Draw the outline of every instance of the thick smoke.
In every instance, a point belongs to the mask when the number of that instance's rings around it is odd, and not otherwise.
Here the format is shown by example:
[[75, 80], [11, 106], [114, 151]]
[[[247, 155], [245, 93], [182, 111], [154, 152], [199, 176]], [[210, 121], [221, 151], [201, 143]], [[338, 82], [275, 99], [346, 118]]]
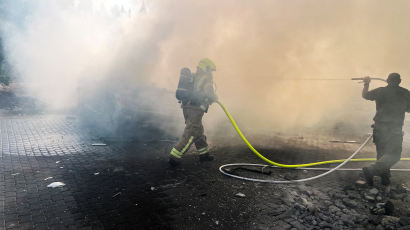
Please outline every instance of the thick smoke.
[[[46, 102], [53, 108], [74, 108], [79, 104], [103, 115], [108, 110], [114, 128], [126, 110], [130, 115], [140, 110], [150, 110], [176, 119], [152, 122], [171, 131], [170, 123], [180, 126], [182, 117], [173, 94], [177, 84], [179, 71], [183, 67], [190, 67], [192, 71], [201, 57], [208, 57], [215, 61], [217, 68], [214, 76], [219, 97], [230, 109], [241, 125], [249, 132], [303, 132], [307, 130], [327, 132], [342, 127], [366, 127], [370, 124], [374, 105], [360, 98], [361, 86], [351, 81], [312, 81], [303, 79], [347, 79], [369, 75], [385, 78], [389, 72], [399, 72], [403, 77], [403, 85], [407, 86], [410, 73], [408, 65], [410, 46], [408, 39], [410, 35], [410, 3], [404, 0], [391, 2], [367, 0], [329, 1], [324, 0], [312, 1], [307, 0], [289, 1], [283, 0], [247, 1], [243, 0], [211, 1], [141, 1], [94, 1], [90, 0], [66, 1], [41, 0], [29, 3], [19, 0], [26, 10], [18, 20], [3, 22], [1, 26], [9, 61], [32, 94]], [[206, 118], [207, 132], [218, 133], [229, 125], [215, 104]], [[16, 11], [19, 5], [10, 0], [10, 12]], [[371, 84], [381, 86], [381, 82]]]

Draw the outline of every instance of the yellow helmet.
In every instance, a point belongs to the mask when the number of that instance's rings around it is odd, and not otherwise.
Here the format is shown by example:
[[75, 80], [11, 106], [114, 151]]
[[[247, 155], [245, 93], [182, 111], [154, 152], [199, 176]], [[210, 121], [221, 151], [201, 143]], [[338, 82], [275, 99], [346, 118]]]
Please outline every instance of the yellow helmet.
[[208, 58], [204, 58], [199, 61], [201, 62], [199, 62], [197, 67], [203, 70], [203, 71], [207, 71], [207, 69], [211, 70], [212, 71], [216, 71], [216, 67], [214, 63], [209, 59]]

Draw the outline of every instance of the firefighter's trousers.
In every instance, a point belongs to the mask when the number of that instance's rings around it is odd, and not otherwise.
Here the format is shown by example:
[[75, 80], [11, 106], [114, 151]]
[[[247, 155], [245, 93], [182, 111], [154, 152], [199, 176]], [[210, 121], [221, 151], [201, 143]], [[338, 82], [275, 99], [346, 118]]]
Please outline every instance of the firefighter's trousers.
[[390, 176], [390, 168], [399, 161], [401, 157], [403, 137], [402, 127], [400, 126], [382, 123], [380, 124], [376, 123], [374, 126], [373, 135], [373, 139], [376, 146], [377, 156], [377, 161], [370, 168], [370, 169], [374, 175], [385, 175]]
[[183, 106], [183, 113], [185, 120], [186, 128], [185, 126], [184, 132], [180, 140], [170, 152], [171, 157], [178, 159], [182, 158], [182, 157], [189, 149], [194, 142], [195, 146], [200, 155], [209, 153], [208, 146], [206, 141], [206, 137], [204, 134], [204, 129], [202, 123], [202, 119], [204, 112], [200, 107], [194, 106]]

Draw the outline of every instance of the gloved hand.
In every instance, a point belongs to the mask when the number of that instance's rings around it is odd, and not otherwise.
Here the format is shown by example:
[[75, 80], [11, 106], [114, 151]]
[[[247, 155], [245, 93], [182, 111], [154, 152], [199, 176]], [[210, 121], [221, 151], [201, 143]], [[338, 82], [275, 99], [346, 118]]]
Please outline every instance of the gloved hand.
[[211, 104], [217, 101], [218, 101], [218, 96], [217, 95], [213, 95], [213, 96], [209, 98], [209, 103]]
[[213, 102], [215, 102], [219, 100], [218, 96], [216, 94], [214, 98], [213, 97]]
[[363, 78], [363, 81], [365, 85], [368, 85], [369, 84], [371, 80], [369, 76], [367, 76]]

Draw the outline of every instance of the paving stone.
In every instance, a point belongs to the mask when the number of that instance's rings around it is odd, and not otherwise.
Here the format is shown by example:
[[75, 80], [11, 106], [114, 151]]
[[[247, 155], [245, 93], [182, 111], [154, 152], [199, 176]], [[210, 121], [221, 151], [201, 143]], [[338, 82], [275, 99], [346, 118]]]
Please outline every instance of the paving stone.
[[274, 224], [275, 228], [278, 229], [290, 229], [291, 227], [292, 226], [287, 223], [281, 220], [280, 220]]
[[306, 229], [303, 224], [302, 224], [298, 221], [293, 221], [289, 223], [289, 224], [298, 230], [302, 230]]
[[[61, 157], [55, 154], [69, 154], [74, 146], [78, 146], [89, 140], [89, 135], [77, 128], [75, 128], [64, 119], [60, 117], [12, 118], [0, 118], [0, 128], [1, 132], [0, 141], [0, 146], [2, 161], [0, 161], [0, 168], [2, 171], [0, 178], [0, 190], [4, 196], [0, 196], [0, 200], [4, 202], [4, 219], [5, 223], [4, 227], [13, 228], [18, 224], [18, 228], [23, 229], [48, 229], [47, 220], [51, 223], [58, 223], [61, 221], [54, 218], [58, 212], [64, 213], [64, 210], [69, 210], [72, 206], [66, 205], [66, 202], [75, 203], [71, 195], [47, 190], [44, 178], [51, 176], [58, 179], [63, 179], [64, 171], [59, 167], [64, 165], [65, 161]], [[89, 152], [94, 149], [85, 145], [77, 149], [82, 152]], [[72, 224], [69, 217], [70, 214], [65, 214], [63, 219]], [[56, 164], [55, 161], [60, 161], [60, 164]], [[84, 159], [81, 164], [88, 161]]]
[[[0, 230], [16, 222], [11, 228], [58, 229], [101, 229], [105, 227], [113, 229], [145, 229], [137, 226], [138, 218], [134, 216], [126, 216], [128, 211], [146, 205], [143, 201], [132, 200], [133, 194], [148, 192], [140, 190], [132, 190], [130, 183], [124, 188], [124, 180], [130, 180], [134, 183], [145, 183], [143, 178], [149, 173], [143, 172], [137, 176], [127, 169], [127, 165], [135, 165], [141, 162], [128, 162], [130, 155], [126, 155], [124, 149], [115, 145], [98, 148], [90, 145], [94, 137], [77, 126], [75, 122], [69, 122], [60, 116], [37, 116], [39, 117], [0, 118], [0, 148], [1, 152], [0, 169], [0, 205], [5, 206], [0, 212]], [[336, 172], [310, 184], [286, 185], [262, 185], [256, 189], [259, 194], [277, 194], [279, 203], [273, 204], [262, 195], [255, 198], [255, 207], [260, 207], [260, 219], [266, 219], [267, 229], [304, 229], [306, 225], [311, 223], [318, 228], [334, 228], [333, 223], [340, 222], [337, 217], [341, 217], [342, 224], [351, 225], [358, 214], [350, 214], [344, 209], [358, 209], [362, 216], [357, 218], [363, 220], [363, 227], [367, 224], [368, 213], [364, 213], [363, 195], [355, 191], [362, 187], [353, 185], [359, 177], [358, 173], [346, 172]], [[291, 146], [310, 146], [315, 149], [334, 149], [335, 145], [330, 145], [327, 140], [317, 140], [305, 138], [288, 141]], [[67, 185], [63, 189], [51, 190], [45, 186], [54, 181], [61, 181]], [[288, 212], [295, 205], [295, 201], [303, 204], [297, 207], [298, 215]], [[346, 151], [354, 150], [355, 146], [347, 145], [339, 148]], [[107, 202], [113, 200], [112, 196], [120, 191], [122, 192], [115, 202]], [[210, 193], [205, 198], [212, 201], [214, 195]], [[116, 224], [108, 223], [109, 219], [119, 220]], [[408, 220], [403, 217], [399, 222], [404, 225]], [[167, 215], [165, 219], [161, 216], [158, 220], [169, 221]], [[254, 185], [238, 182], [244, 187]], [[310, 174], [301, 172], [301, 176], [305, 177]], [[187, 218], [189, 223], [194, 223], [194, 219]], [[147, 197], [157, 193], [149, 191]], [[219, 228], [228, 227], [220, 223]], [[164, 198], [160, 198], [163, 203], [168, 201]], [[108, 178], [104, 185], [102, 178]], [[150, 152], [147, 148], [140, 151]], [[97, 178], [94, 172], [100, 172]], [[43, 179], [53, 177], [51, 181]], [[353, 188], [345, 189], [347, 185]], [[137, 201], [140, 206], [134, 206]], [[306, 162], [312, 161], [306, 158]], [[390, 220], [385, 223], [394, 222]], [[193, 190], [198, 188], [193, 186]]]
[[347, 198], [345, 198], [342, 200], [345, 205], [350, 208], [356, 208], [358, 205], [359, 204], [355, 201]]

